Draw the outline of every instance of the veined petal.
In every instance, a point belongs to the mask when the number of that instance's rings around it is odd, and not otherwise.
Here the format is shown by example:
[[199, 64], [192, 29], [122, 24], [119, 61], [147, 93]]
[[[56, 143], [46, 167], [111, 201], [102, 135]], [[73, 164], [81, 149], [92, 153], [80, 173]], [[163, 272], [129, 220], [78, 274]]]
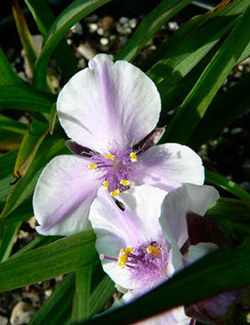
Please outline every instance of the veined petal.
[[[183, 186], [169, 193], [165, 199], [162, 206], [162, 214], [160, 218], [160, 222], [162, 226], [164, 234], [170, 241], [172, 245], [172, 249], [176, 248], [176, 250], [181, 248], [188, 239], [188, 233], [187, 222], [186, 217], [187, 213], [192, 212], [197, 214], [203, 216], [211, 204], [219, 198], [219, 194], [217, 190], [211, 186], [199, 186], [191, 184], [184, 184]], [[173, 252], [174, 258], [175, 256]]]
[[[102, 254], [107, 256], [116, 258], [122, 248], [127, 248], [134, 247], [141, 243], [148, 241], [162, 239], [162, 234], [159, 219], [162, 202], [167, 193], [159, 189], [148, 186], [140, 186], [129, 190], [120, 194], [118, 198], [124, 205], [125, 209], [124, 211], [119, 208], [109, 194], [104, 189], [100, 189], [96, 199], [91, 206], [89, 217], [97, 237], [96, 247], [99, 254]], [[138, 283], [134, 282], [129, 271], [126, 267], [122, 268], [115, 262], [104, 258], [102, 262], [105, 272], [120, 286], [127, 289], [133, 289], [138, 287]]]
[[98, 151], [102, 154], [115, 140], [120, 146], [125, 146], [129, 144], [130, 147], [142, 140], [157, 124], [161, 107], [160, 98], [159, 94], [155, 85], [142, 71], [126, 61], [118, 61], [114, 64], [107, 54], [97, 54], [89, 63], [89, 68], [86, 68], [74, 75], [70, 80], [63, 88], [59, 95], [57, 103], [57, 107], [59, 119], [68, 136], [81, 145]]
[[167, 191], [170, 191], [179, 187], [184, 183], [190, 183], [198, 185], [202, 185], [204, 182], [204, 167], [202, 166], [202, 162], [200, 158], [193, 150], [186, 146], [173, 143], [169, 143], [155, 146], [138, 156], [138, 167], [139, 171], [136, 181], [137, 185], [143, 184], [147, 184], [161, 188]]
[[88, 160], [79, 156], [63, 155], [54, 158], [45, 168], [40, 176], [34, 192], [33, 203], [35, 217], [40, 225], [36, 228], [38, 232], [45, 235], [69, 235], [90, 228], [90, 224], [88, 220], [88, 216], [90, 205], [95, 197], [99, 186], [100, 182], [88, 168]]

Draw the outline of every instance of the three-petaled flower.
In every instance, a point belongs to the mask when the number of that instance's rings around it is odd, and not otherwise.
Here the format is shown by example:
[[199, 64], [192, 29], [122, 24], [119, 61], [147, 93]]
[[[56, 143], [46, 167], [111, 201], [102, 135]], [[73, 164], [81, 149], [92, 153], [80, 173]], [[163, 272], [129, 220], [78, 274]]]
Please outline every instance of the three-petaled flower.
[[50, 235], [67, 235], [90, 228], [90, 224], [88, 219], [89, 209], [100, 187], [105, 188], [113, 197], [135, 185], [149, 184], [168, 191], [178, 188], [183, 183], [188, 182], [199, 185], [204, 183], [204, 171], [201, 160], [197, 154], [186, 146], [172, 143], [154, 146], [162, 133], [162, 129], [155, 129], [158, 121], [161, 107], [160, 97], [155, 85], [142, 71], [126, 61], [118, 61], [114, 63], [106, 54], [99, 54], [89, 62], [89, 66], [73, 76], [60, 92], [57, 103], [57, 109], [59, 120], [69, 138], [74, 139], [68, 142], [68, 146], [75, 154], [55, 157], [44, 169], [39, 179], [35, 190], [33, 202], [35, 216], [40, 225], [37, 229], [41, 234]]
[[[169, 278], [177, 271], [219, 247], [214, 242], [207, 242], [205, 238], [194, 245], [189, 234], [187, 215], [192, 216], [206, 222], [202, 217], [213, 202], [220, 198], [218, 193], [212, 186], [198, 186], [191, 184], [184, 184], [183, 186], [169, 193], [157, 188], [146, 185], [139, 186], [120, 194], [118, 198], [121, 202], [124, 208], [120, 209], [106, 192], [100, 190], [90, 209], [90, 220], [97, 237], [96, 246], [97, 250], [100, 255], [104, 271], [110, 276], [120, 290], [125, 293], [123, 300], [128, 301], [136, 298], [161, 282]], [[240, 293], [235, 291], [222, 294], [195, 305], [188, 309], [189, 314], [203, 320], [211, 322], [224, 314]], [[145, 322], [145, 324], [153, 324], [184, 325], [190, 323], [191, 318], [186, 315], [182, 306]]]

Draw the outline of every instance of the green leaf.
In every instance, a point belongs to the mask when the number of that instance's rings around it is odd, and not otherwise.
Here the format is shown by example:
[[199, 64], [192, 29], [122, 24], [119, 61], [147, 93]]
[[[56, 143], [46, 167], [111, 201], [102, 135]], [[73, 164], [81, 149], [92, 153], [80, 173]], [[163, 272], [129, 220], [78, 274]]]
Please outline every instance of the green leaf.
[[41, 144], [47, 135], [49, 130], [48, 128], [48, 124], [35, 120], [31, 124], [24, 137], [19, 149], [15, 165], [14, 172], [14, 176], [18, 178], [23, 177], [31, 164]]
[[24, 83], [18, 76], [14, 71], [12, 67], [6, 57], [2, 49], [0, 47], [0, 86], [3, 85], [13, 85], [22, 86]]
[[177, 85], [179, 81], [191, 71], [202, 59], [217, 43], [222, 38], [234, 27], [242, 14], [249, 4], [248, 0], [235, 0], [232, 4], [223, 9], [216, 12], [209, 12], [204, 15], [197, 16], [192, 19], [175, 33], [169, 40], [164, 43], [154, 55], [152, 55], [144, 69], [150, 69], [147, 73], [149, 76], [156, 84], [161, 96], [163, 107], [163, 109], [168, 99], [165, 95], [167, 89], [171, 88], [173, 85]]
[[8, 194], [12, 191], [13, 187], [13, 186], [10, 185], [14, 180], [13, 174], [14, 166], [17, 155], [17, 150], [14, 150], [0, 156], [0, 200], [2, 201], [6, 200]]
[[49, 244], [52, 243], [57, 240], [63, 238], [60, 236], [44, 236], [40, 235], [38, 236], [26, 245], [20, 249], [13, 255], [12, 254], [11, 258], [16, 258], [16, 257], [21, 255], [25, 252], [27, 252], [35, 249]]
[[94, 290], [90, 298], [90, 315], [92, 316], [96, 314], [101, 311], [104, 307], [111, 299], [115, 291], [115, 287], [114, 282], [108, 277], [110, 276], [105, 275], [98, 285]]
[[17, 0], [12, 0], [12, 5], [13, 15], [16, 25], [19, 37], [20, 40], [24, 49], [31, 70], [32, 72], [37, 58], [38, 56], [38, 52], [35, 46], [27, 24], [24, 15], [20, 6]]
[[15, 133], [24, 135], [26, 130], [27, 130], [27, 125], [25, 124], [12, 119], [1, 114], [0, 115], [0, 128]]
[[206, 182], [213, 185], [220, 187], [229, 192], [240, 198], [250, 200], [250, 194], [241, 187], [234, 182], [230, 180], [218, 173], [213, 172], [206, 169], [205, 172]]
[[19, 147], [22, 140], [22, 135], [15, 133], [0, 127], [0, 151], [11, 151], [16, 149]]
[[235, 221], [248, 222], [250, 221], [250, 202], [245, 200], [233, 199], [225, 198], [221, 198], [217, 201], [216, 201], [214, 205], [207, 211], [206, 216], [211, 219], [211, 217], [214, 221], [216, 218], [230, 219]]
[[69, 320], [71, 311], [71, 307], [73, 296], [74, 291], [75, 273], [70, 273], [72, 274], [67, 275], [63, 281], [59, 285], [52, 294], [35, 315], [32, 319], [29, 324], [32, 325], [55, 324], [65, 324]]
[[[55, 19], [53, 14], [46, 1], [42, 0], [37, 1], [35, 0], [25, 0], [25, 1], [31, 12], [42, 35], [44, 36], [48, 33], [51, 26], [54, 22]], [[66, 81], [74, 74], [77, 72], [77, 64], [73, 54], [69, 46], [66, 41], [67, 40], [62, 39], [55, 48], [53, 55], [58, 64], [61, 71]]]
[[189, 145], [196, 149], [200, 147], [200, 145], [218, 133], [224, 128], [229, 125], [238, 117], [242, 114], [249, 110], [250, 104], [249, 84], [250, 80], [250, 73], [248, 73], [240, 80], [238, 84], [229, 89], [223, 94], [218, 94], [214, 99], [208, 109], [203, 119], [201, 120], [188, 142]]
[[33, 79], [35, 87], [38, 89], [44, 90], [45, 84], [45, 79], [47, 66], [51, 55], [55, 47], [63, 37], [70, 28], [77, 22], [85, 17], [96, 9], [111, 1], [109, 0], [75, 0], [62, 12], [51, 27], [44, 41], [44, 45], [38, 58], [34, 72], [34, 79]]
[[18, 182], [15, 186], [13, 190], [8, 198], [0, 217], [1, 222], [13, 211], [26, 199], [31, 195], [35, 186], [42, 169], [54, 156], [68, 152], [64, 145], [64, 139], [54, 137], [53, 140], [49, 138], [45, 139], [40, 147], [27, 172]]
[[164, 137], [164, 141], [186, 143], [205, 113], [213, 98], [234, 66], [250, 40], [250, 30], [247, 23], [250, 18], [250, 7], [248, 7], [239, 22], [227, 38], [197, 82], [178, 110], [174, 118], [171, 122], [166, 130]]
[[2, 244], [0, 248], [0, 262], [7, 260], [11, 252], [12, 248], [14, 244], [14, 239], [18, 231], [20, 226], [21, 226], [21, 222], [17, 222], [9, 225], [6, 225], [3, 230], [3, 234], [2, 238], [3, 240]]
[[37, 112], [42, 112], [49, 113], [52, 106], [56, 99], [54, 95], [41, 92], [35, 90], [27, 87], [13, 86], [7, 86], [3, 85], [5, 86], [0, 86], [0, 109], [10, 109], [27, 110]]
[[[13, 212], [8, 215], [8, 218], [5, 219], [3, 223], [3, 225], [6, 225], [11, 224], [15, 222], [28, 220], [30, 218], [34, 215], [33, 210], [32, 204], [32, 200], [31, 198], [27, 198], [29, 199], [23, 201]], [[4, 205], [3, 201], [2, 203], [1, 210], [3, 209]]]
[[124, 324], [135, 323], [140, 320], [147, 318], [156, 314], [164, 312], [180, 305], [191, 304], [218, 294], [222, 292], [248, 286], [250, 282], [249, 274], [250, 270], [250, 261], [249, 257], [250, 251], [250, 241], [248, 240], [245, 244], [239, 247], [230, 249], [220, 249], [207, 255], [196, 262], [178, 272], [168, 280], [133, 302], [98, 316], [88, 321], [76, 323], [79, 324]]
[[142, 49], [147, 43], [155, 34], [163, 24], [167, 22], [170, 19], [178, 12], [191, 2], [191, 0], [182, 0], [178, 1], [174, 0], [163, 0], [157, 7], [146, 16], [140, 24], [131, 38], [127, 42], [121, 50], [117, 55], [115, 59], [118, 60], [124, 60], [131, 61], [139, 54]]
[[91, 281], [92, 273], [92, 265], [88, 265], [90, 266], [83, 267], [76, 270], [76, 281], [75, 286], [76, 286], [75, 290], [73, 307], [73, 311], [72, 320], [76, 320], [75, 321], [87, 319], [89, 318], [90, 296]]
[[[95, 248], [95, 236], [92, 230], [86, 232], [80, 233], [58, 240], [55, 242], [22, 254], [16, 257], [13, 257], [6, 261], [0, 264], [0, 292], [11, 290], [17, 288], [41, 281], [47, 280], [53, 278], [62, 274], [69, 273], [79, 268], [95, 263], [98, 259]], [[18, 265], [18, 273], [16, 268]]]
[[57, 118], [57, 113], [56, 102], [52, 107], [50, 112], [49, 123], [49, 131], [51, 135], [53, 134]]

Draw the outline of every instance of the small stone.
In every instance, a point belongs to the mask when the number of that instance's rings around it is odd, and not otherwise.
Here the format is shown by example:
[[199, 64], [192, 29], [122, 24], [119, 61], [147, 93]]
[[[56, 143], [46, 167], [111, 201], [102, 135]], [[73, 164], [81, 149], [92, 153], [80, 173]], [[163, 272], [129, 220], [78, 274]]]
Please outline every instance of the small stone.
[[77, 47], [77, 52], [79, 52], [82, 56], [88, 60], [89, 60], [95, 56], [96, 55], [96, 51], [92, 48], [90, 44], [86, 42], [87, 43], [81, 44]]
[[10, 319], [10, 323], [13, 325], [17, 325], [28, 324], [35, 313], [35, 309], [29, 304], [22, 301], [19, 301], [15, 306], [12, 311]]
[[128, 35], [132, 33], [132, 29], [130, 27], [126, 27], [126, 29], [125, 27], [122, 33], [126, 35]]
[[179, 29], [179, 26], [177, 22], [168, 22], [168, 26], [171, 31], [175, 31]]
[[101, 37], [100, 42], [103, 46], [106, 46], [109, 42], [110, 41], [106, 38], [102, 38]]
[[78, 61], [78, 67], [81, 68], [81, 69], [86, 67], [86, 60], [84, 58], [80, 58]]
[[98, 25], [94, 23], [90, 23], [92, 24], [89, 24], [89, 28], [90, 32], [94, 32], [93, 33], [97, 31], [98, 27]]
[[8, 319], [6, 317], [0, 316], [0, 325], [7, 325], [8, 323]]
[[79, 22], [77, 23], [73, 26], [71, 27], [71, 31], [75, 34], [83, 35], [81, 34], [83, 34], [83, 30], [82, 26]]
[[119, 23], [121, 24], [125, 24], [129, 22], [129, 19], [126, 17], [122, 17], [119, 19]]
[[46, 298], [47, 298], [52, 294], [53, 290], [49, 289], [44, 291]]
[[105, 35], [104, 34], [104, 29], [100, 27], [100, 28], [97, 29], [97, 34], [101, 36]]
[[30, 218], [28, 222], [31, 228], [33, 228], [33, 229], [37, 226], [35, 217], [34, 216]]
[[109, 16], [105, 16], [102, 20], [101, 24], [104, 30], [104, 31], [108, 31], [112, 29], [115, 25], [115, 22], [113, 17]]
[[137, 19], [135, 18], [129, 20], [129, 25], [131, 28], [135, 28], [137, 25]]

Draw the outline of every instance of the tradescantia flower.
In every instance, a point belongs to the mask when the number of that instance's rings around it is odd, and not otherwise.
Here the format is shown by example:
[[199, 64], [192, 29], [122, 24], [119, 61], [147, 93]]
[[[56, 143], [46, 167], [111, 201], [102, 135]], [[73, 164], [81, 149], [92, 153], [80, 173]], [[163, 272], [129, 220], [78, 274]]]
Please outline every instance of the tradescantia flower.
[[[104, 191], [100, 190], [96, 199], [93, 203], [90, 210], [90, 220], [97, 237], [96, 246], [101, 258], [103, 269], [112, 279], [120, 290], [126, 293], [124, 296], [126, 301], [132, 299], [172, 276], [177, 271], [201, 257], [205, 254], [218, 248], [215, 243], [210, 242], [204, 237], [204, 241], [192, 246], [192, 238], [190, 238], [187, 217], [189, 215], [206, 220], [196, 215], [203, 216], [210, 205], [220, 197], [218, 193], [212, 186], [198, 186], [190, 184], [184, 184], [183, 186], [167, 194], [166, 192], [160, 189], [145, 185], [139, 186], [122, 193], [118, 197], [124, 208], [120, 209]], [[212, 320], [216, 317], [220, 317], [228, 308], [236, 298], [237, 294], [229, 293], [205, 301], [194, 308], [196, 313], [189, 309], [191, 316], [199, 315], [199, 319], [205, 320], [203, 313], [205, 309], [206, 320]], [[177, 325], [189, 324], [191, 318], [185, 315], [184, 308], [180, 307], [145, 322], [145, 324], [160, 324]]]
[[57, 111], [60, 123], [70, 139], [67, 143], [68, 147], [73, 151], [74, 155], [65, 155], [54, 158], [44, 169], [39, 179], [35, 190], [33, 202], [35, 217], [40, 225], [37, 229], [39, 233], [47, 235], [66, 235], [86, 229], [90, 227], [88, 219], [89, 208], [96, 195], [99, 188], [103, 187], [114, 197], [133, 186], [145, 184], [153, 185], [168, 191], [175, 189], [185, 182], [201, 185], [204, 180], [204, 170], [199, 156], [187, 146], [172, 143], [154, 146], [161, 136], [163, 129], [155, 129], [158, 121], [161, 107], [160, 97], [155, 85], [142, 71], [126, 61], [118, 61], [114, 63], [106, 54], [99, 54], [89, 61], [89, 67], [82, 70], [72, 77], [59, 94], [57, 104]]

